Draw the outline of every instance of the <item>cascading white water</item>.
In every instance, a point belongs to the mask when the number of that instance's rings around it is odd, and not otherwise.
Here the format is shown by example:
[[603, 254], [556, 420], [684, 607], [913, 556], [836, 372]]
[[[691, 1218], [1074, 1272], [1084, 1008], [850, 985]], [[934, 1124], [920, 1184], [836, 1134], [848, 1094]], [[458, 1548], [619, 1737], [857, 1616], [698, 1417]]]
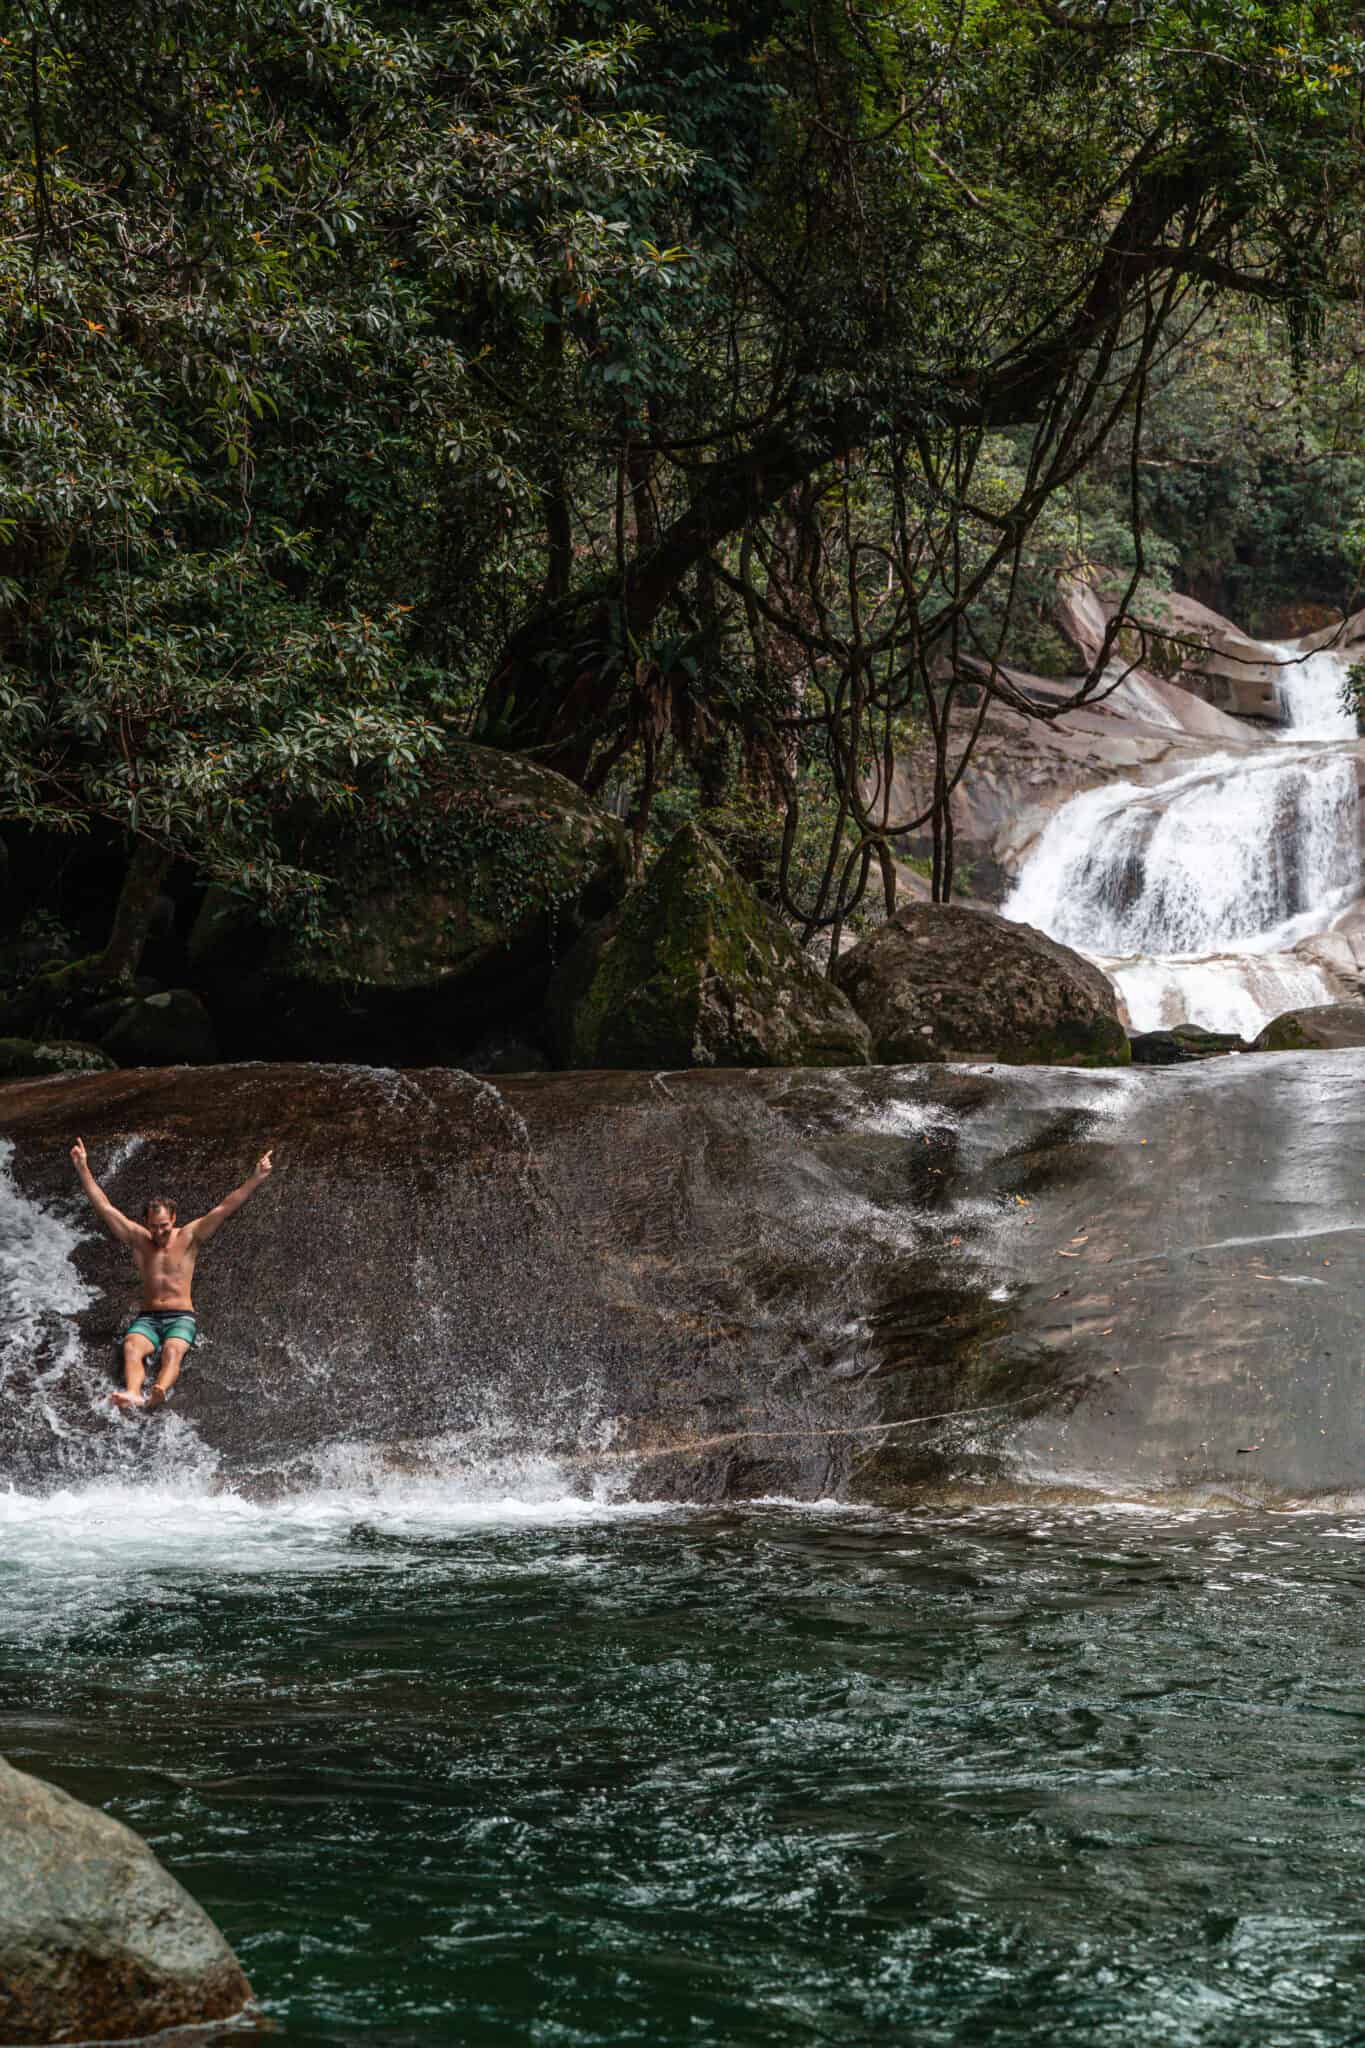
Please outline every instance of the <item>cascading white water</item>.
[[1002, 911], [1097, 959], [1121, 989], [1135, 1031], [1186, 1021], [1250, 1036], [1284, 1009], [1333, 1000], [1326, 974], [1289, 950], [1324, 927], [1359, 893], [1359, 830], [1354, 715], [1343, 703], [1344, 659], [1333, 652], [1280, 647], [1281, 689], [1290, 725], [1278, 742], [1249, 757], [1218, 753], [1154, 788], [1126, 781], [1083, 793], [1061, 808], [1045, 830]]
[[1329, 648], [1306, 654], [1290, 642], [1272, 645], [1272, 655], [1285, 664], [1278, 680], [1292, 740], [1356, 741], [1356, 713], [1348, 707], [1343, 688], [1350, 661]]

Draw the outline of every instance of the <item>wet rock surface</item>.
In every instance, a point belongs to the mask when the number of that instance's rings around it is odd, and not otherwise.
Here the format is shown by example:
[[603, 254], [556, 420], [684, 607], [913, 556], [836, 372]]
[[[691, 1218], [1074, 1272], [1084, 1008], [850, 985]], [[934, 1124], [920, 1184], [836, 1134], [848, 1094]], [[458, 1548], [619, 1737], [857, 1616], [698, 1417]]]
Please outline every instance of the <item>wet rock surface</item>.
[[1009, 1064], [1126, 1065], [1130, 1050], [1113, 987], [1101, 969], [1040, 932], [987, 911], [960, 905], [919, 904], [906, 906], [839, 960], [834, 977], [870, 1030], [876, 1059], [889, 1064], [983, 1054]]
[[[0, 1092], [0, 1123], [15, 1149], [0, 1187], [0, 1235], [19, 1278], [0, 1362], [0, 1484], [194, 1469], [208, 1482], [273, 1494], [368, 1470], [459, 1473], [487, 1461], [552, 1461], [576, 1483], [686, 1499], [838, 1493], [891, 1501], [1020, 1484], [1292, 1495], [1356, 1489], [1365, 1466], [1360, 1346], [1365, 1049], [1221, 1059], [1147, 1072], [936, 1065], [840, 1072], [531, 1075], [491, 1082], [456, 1072], [277, 1067], [122, 1073], [12, 1085]], [[278, 1143], [276, 1176], [204, 1254], [196, 1289], [204, 1336], [171, 1407], [157, 1418], [117, 1420], [107, 1408], [121, 1318], [133, 1295], [126, 1263], [77, 1202], [65, 1148], [79, 1130], [114, 1200], [127, 1209], [164, 1190], [190, 1215], [223, 1195], [269, 1138]]]
[[251, 1988], [226, 1942], [195, 1902], [129, 1828], [0, 1760], [0, 2039], [9, 2044], [119, 2040], [226, 2018], [243, 2011]]

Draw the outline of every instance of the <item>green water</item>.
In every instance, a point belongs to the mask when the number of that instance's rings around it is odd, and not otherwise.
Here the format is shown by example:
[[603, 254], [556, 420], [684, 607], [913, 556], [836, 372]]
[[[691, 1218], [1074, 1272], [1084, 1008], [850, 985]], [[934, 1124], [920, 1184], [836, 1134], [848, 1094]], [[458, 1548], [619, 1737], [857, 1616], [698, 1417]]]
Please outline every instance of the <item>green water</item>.
[[736, 1512], [454, 1508], [435, 1495], [369, 1503], [340, 1496], [274, 1509], [114, 1490], [50, 1501], [0, 1500], [0, 1750], [136, 1826], [217, 1918], [243, 1957], [274, 2040], [295, 2048], [411, 2043], [1076, 2044], [1342, 2044], [1365, 2041], [1365, 1659], [1361, 1647], [1365, 1519], [1023, 1509], [916, 1516], [762, 1507]]

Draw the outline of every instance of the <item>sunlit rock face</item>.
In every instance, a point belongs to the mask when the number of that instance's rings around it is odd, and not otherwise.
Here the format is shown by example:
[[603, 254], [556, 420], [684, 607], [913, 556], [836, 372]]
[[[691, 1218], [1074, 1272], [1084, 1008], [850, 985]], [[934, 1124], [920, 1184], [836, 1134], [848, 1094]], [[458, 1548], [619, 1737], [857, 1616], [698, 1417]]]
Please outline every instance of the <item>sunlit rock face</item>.
[[[274, 1494], [379, 1472], [518, 1474], [548, 1467], [582, 1489], [699, 1500], [774, 1493], [897, 1500], [1026, 1484], [1298, 1494], [1353, 1489], [1365, 1467], [1365, 1410], [1359, 1398], [1361, 1087], [1365, 1049], [1213, 1060], [1177, 1069], [1121, 1072], [945, 1066], [839, 1071], [528, 1076], [491, 1083], [450, 1070], [272, 1067], [135, 1072], [15, 1084], [1, 1091], [0, 1257], [7, 1308], [0, 1353], [0, 1485], [168, 1476]], [[169, 1192], [187, 1217], [241, 1179], [266, 1141], [278, 1145], [276, 1175], [204, 1253], [196, 1292], [205, 1335], [172, 1406], [155, 1419], [119, 1420], [106, 1405], [133, 1276], [78, 1200], [66, 1149], [79, 1131], [113, 1199], [127, 1210]]]
[[250, 1999], [250, 1986], [230, 1949], [210, 1920], [135, 1834], [110, 1817], [0, 1759], [0, 2037], [8, 2044], [122, 2040], [239, 2015]]

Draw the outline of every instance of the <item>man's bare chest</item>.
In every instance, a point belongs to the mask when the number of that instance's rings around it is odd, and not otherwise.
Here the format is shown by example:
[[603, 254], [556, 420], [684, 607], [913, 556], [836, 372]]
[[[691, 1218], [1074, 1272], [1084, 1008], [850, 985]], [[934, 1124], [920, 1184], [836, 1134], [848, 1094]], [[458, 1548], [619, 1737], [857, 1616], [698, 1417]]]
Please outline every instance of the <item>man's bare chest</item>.
[[176, 1232], [165, 1247], [144, 1244], [134, 1251], [134, 1263], [145, 1285], [151, 1290], [167, 1287], [187, 1287], [193, 1276], [196, 1260], [196, 1249], [191, 1241], [187, 1241], [182, 1233]]

